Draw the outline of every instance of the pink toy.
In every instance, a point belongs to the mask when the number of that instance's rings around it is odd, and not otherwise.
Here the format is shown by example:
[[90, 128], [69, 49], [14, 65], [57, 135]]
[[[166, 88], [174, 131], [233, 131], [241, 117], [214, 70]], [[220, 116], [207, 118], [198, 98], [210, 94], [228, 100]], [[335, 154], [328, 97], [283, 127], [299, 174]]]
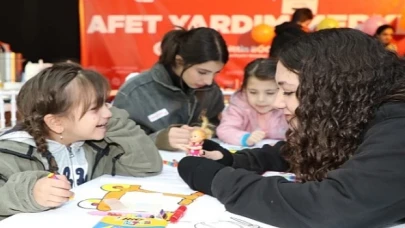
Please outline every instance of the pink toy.
[[203, 131], [195, 130], [192, 133], [190, 145], [188, 146], [189, 152], [188, 150], [188, 155], [193, 156], [200, 156], [202, 152], [202, 149], [203, 141], [205, 138], [205, 134]]
[[187, 155], [192, 156], [200, 156], [204, 153], [203, 152], [202, 148], [204, 140], [212, 137], [212, 132], [208, 127], [208, 120], [206, 117], [202, 117], [203, 122], [201, 128], [196, 129], [192, 131], [189, 145], [187, 146], [188, 152], [187, 150]]

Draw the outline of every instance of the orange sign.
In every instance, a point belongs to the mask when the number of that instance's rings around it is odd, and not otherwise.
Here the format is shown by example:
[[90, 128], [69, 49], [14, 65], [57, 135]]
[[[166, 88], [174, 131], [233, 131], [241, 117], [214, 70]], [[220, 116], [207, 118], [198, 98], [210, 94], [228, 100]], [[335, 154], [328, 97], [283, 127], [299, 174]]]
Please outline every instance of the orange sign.
[[[314, 27], [327, 17], [336, 19], [341, 27], [350, 27], [355, 28], [374, 14], [381, 14], [387, 22], [394, 23], [398, 34], [405, 34], [405, 0], [372, 0], [368, 1], [358, 0], [256, 0], [242, 4], [233, 4], [228, 1], [206, 0], [125, 0], [114, 1], [108, 0], [80, 0], [81, 29], [81, 57], [83, 66], [95, 69], [109, 78], [113, 89], [117, 89], [124, 82], [127, 75], [133, 72], [141, 72], [151, 67], [157, 60], [160, 50], [160, 42], [164, 34], [175, 26], [181, 26], [186, 28], [206, 26], [217, 29], [223, 35], [227, 42], [230, 55], [230, 60], [218, 77], [232, 77], [238, 79], [242, 78], [243, 68], [248, 62], [255, 58], [268, 56], [270, 45], [256, 43], [251, 36], [251, 29], [258, 25], [266, 24], [272, 27], [290, 20], [292, 7], [300, 2], [306, 2], [310, 3], [315, 15], [310, 27]], [[396, 39], [405, 39], [403, 35], [399, 35]], [[404, 51], [401, 46], [399, 51]]]

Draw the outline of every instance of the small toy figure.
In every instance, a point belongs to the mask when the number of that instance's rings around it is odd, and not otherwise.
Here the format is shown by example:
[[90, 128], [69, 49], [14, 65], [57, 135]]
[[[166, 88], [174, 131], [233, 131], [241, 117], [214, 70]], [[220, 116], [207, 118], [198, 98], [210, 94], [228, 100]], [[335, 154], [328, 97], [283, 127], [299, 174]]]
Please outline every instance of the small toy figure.
[[203, 130], [197, 129], [192, 132], [191, 135], [190, 143], [188, 147], [188, 155], [193, 156], [200, 156], [202, 152], [202, 145], [205, 138], [205, 133]]
[[209, 139], [211, 138], [213, 133], [211, 129], [208, 128], [208, 124], [209, 124], [208, 120], [204, 115], [202, 118], [202, 126], [199, 128], [192, 131], [189, 145], [187, 147], [188, 151], [187, 155], [192, 156], [201, 156], [203, 152], [202, 150], [202, 146], [205, 139]]

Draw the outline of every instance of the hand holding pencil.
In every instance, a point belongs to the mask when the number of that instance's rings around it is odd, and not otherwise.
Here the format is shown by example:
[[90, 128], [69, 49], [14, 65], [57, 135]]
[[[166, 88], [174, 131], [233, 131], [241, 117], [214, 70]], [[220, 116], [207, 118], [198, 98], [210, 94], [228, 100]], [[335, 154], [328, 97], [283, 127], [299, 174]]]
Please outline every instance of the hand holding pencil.
[[72, 197], [74, 193], [70, 191], [71, 189], [71, 184], [64, 175], [56, 175], [52, 173], [51, 174], [38, 180], [35, 184], [33, 190], [33, 194], [34, 198], [39, 205], [50, 208], [58, 207], [67, 202]]

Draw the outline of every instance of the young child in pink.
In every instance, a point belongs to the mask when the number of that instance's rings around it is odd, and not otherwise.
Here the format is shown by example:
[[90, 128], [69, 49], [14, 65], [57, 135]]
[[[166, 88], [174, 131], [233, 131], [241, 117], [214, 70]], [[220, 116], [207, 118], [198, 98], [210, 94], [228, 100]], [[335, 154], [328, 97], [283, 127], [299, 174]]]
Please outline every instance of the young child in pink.
[[278, 87], [274, 79], [277, 61], [273, 59], [268, 59], [260, 58], [251, 62], [245, 67], [244, 78], [241, 90], [237, 92], [231, 97], [229, 106], [225, 110], [222, 115], [221, 122], [217, 129], [218, 138], [223, 142], [234, 145], [253, 146], [260, 141], [264, 139], [284, 139], [288, 125], [282, 110], [274, 109], [272, 105], [277, 93]]

